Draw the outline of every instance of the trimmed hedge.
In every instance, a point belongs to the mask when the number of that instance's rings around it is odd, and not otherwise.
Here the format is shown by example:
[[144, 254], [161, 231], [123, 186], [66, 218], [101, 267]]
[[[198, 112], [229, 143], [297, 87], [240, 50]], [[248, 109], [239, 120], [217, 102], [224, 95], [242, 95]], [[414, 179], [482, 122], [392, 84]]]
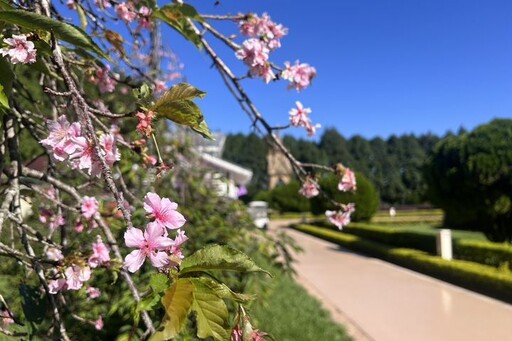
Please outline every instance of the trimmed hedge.
[[384, 244], [368, 240], [357, 236], [304, 224], [292, 225], [295, 229], [321, 238], [332, 242], [344, 247], [370, 255], [452, 283], [508, 302], [512, 302], [512, 273], [505, 271], [501, 271], [493, 267], [463, 260], [445, 260], [422, 251], [411, 249], [390, 247]]
[[[405, 230], [369, 224], [359, 223], [352, 223], [343, 229], [344, 232], [391, 246], [405, 248], [420, 250], [432, 254], [437, 254], [436, 245], [436, 234], [431, 234]], [[495, 267], [510, 266], [512, 263], [512, 245], [507, 244], [459, 239], [453, 239], [453, 254], [455, 259], [465, 260]], [[316, 225], [333, 229], [332, 225], [325, 222], [325, 220], [320, 220], [315, 222]]]
[[498, 267], [504, 266], [511, 267], [512, 259], [512, 244], [503, 244], [469, 240], [454, 240], [453, 247], [453, 251], [456, 257], [456, 258], [476, 262], [487, 265]]

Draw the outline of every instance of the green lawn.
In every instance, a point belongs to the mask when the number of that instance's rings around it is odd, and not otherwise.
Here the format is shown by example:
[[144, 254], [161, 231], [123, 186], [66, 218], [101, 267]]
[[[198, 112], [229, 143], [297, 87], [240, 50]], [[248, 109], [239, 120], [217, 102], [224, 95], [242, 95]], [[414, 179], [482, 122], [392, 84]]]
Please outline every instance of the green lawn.
[[332, 321], [329, 314], [316, 299], [309, 295], [306, 290], [299, 285], [289, 275], [277, 275], [272, 280], [272, 290], [264, 300], [264, 304], [260, 302], [256, 302], [251, 306], [250, 313], [257, 323], [256, 325], [261, 329], [271, 334], [277, 341], [309, 341], [318, 340], [341, 341], [351, 340], [342, 326]]

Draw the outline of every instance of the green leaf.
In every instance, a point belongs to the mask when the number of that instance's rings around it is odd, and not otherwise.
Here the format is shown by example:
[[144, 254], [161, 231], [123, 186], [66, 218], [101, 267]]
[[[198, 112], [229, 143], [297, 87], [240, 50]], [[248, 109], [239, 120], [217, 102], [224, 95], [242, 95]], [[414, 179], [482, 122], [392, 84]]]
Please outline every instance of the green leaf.
[[195, 45], [198, 49], [202, 49], [202, 43], [200, 38], [191, 27], [187, 20], [188, 19], [192, 19], [198, 21], [203, 21], [195, 8], [187, 4], [170, 4], [163, 7], [157, 11], [153, 12], [153, 17], [161, 20], [166, 23]]
[[163, 298], [162, 299], [162, 303], [166, 312], [166, 315], [159, 331], [156, 332], [151, 339], [152, 341], [167, 340], [176, 336], [183, 328], [187, 319], [187, 317], [193, 304], [195, 287], [192, 283], [190, 279], [178, 279], [171, 287], [167, 289]]
[[49, 32], [53, 31], [56, 37], [73, 45], [93, 52], [102, 57], [107, 59], [109, 58], [90, 37], [81, 29], [73, 25], [38, 14], [21, 10], [8, 10], [0, 12], [0, 21], [5, 21], [5, 22], [17, 25], [29, 30], [41, 30]]
[[85, 30], [87, 27], [88, 23], [86, 15], [84, 10], [80, 3], [76, 4], [76, 9], [79, 16], [80, 21], [82, 29]]
[[151, 296], [144, 299], [138, 304], [136, 309], [136, 313], [140, 313], [142, 311], [151, 311], [155, 305], [159, 302], [161, 297], [158, 295], [153, 295], [155, 296]]
[[179, 275], [181, 276], [187, 273], [193, 272], [213, 270], [220, 270], [244, 272], [264, 272], [270, 275], [270, 274], [256, 265], [253, 260], [243, 253], [229, 246], [211, 245], [196, 252], [190, 256], [184, 259], [181, 265], [181, 270]]
[[8, 1], [4, 0], [0, 0], [0, 9], [5, 10], [7, 10], [12, 9], [12, 8]]
[[3, 85], [0, 84], [0, 109], [8, 109], [10, 108], [9, 104], [8, 99], [4, 91], [4, 89]]
[[155, 274], [150, 277], [150, 282], [149, 284], [152, 289], [154, 293], [160, 293], [167, 289], [169, 285], [169, 280], [167, 276], [163, 274], [159, 273]]
[[[257, 297], [254, 295], [250, 295], [237, 293], [232, 291], [228, 286], [215, 280], [210, 277], [204, 276], [198, 277], [197, 281], [201, 282], [201, 284], [209, 288], [218, 296], [224, 299], [229, 299], [241, 303], [247, 303], [250, 301], [255, 299]], [[194, 283], [196, 280], [194, 278]]]
[[36, 324], [40, 324], [46, 316], [47, 304], [47, 300], [40, 292], [37, 287], [31, 287], [22, 283], [19, 287], [19, 289], [21, 296], [21, 303], [23, 311], [27, 320]]
[[3, 87], [3, 91], [7, 98], [9, 97], [12, 91], [12, 84], [15, 76], [12, 70], [11, 65], [5, 58], [0, 56], [0, 83]]
[[225, 302], [207, 286], [197, 279], [191, 279], [195, 286], [195, 290], [193, 294], [194, 298], [192, 306], [192, 310], [196, 312], [197, 324], [197, 336], [204, 339], [205, 338], [212, 337], [216, 340], [229, 340], [228, 323], [228, 311]]
[[195, 131], [207, 138], [214, 140], [213, 136], [208, 128], [200, 108], [192, 101], [197, 98], [203, 98], [206, 93], [186, 83], [180, 83], [172, 87], [162, 96], [155, 103], [149, 110], [153, 111], [159, 115], [167, 118], [177, 123], [191, 127]]

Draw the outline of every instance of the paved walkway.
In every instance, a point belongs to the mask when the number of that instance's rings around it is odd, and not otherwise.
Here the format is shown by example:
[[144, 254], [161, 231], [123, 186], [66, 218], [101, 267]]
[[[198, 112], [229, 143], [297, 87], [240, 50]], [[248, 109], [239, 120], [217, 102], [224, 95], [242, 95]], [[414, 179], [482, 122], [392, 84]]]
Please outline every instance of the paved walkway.
[[[397, 341], [459, 341], [481, 340], [500, 341], [512, 340], [512, 306], [412, 271], [372, 258], [353, 253], [336, 245], [293, 230], [287, 230], [288, 235], [295, 239], [305, 251], [296, 256], [298, 262], [295, 267], [301, 282], [315, 295], [320, 298], [333, 315], [334, 319], [344, 324], [356, 340]], [[290, 221], [272, 221], [269, 230], [281, 229]]]

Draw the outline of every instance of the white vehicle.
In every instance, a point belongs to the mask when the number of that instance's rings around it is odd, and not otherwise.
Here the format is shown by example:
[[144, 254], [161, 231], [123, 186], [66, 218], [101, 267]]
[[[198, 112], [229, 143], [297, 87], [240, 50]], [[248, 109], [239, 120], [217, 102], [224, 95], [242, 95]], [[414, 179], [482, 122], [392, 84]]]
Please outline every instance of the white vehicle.
[[248, 210], [253, 219], [256, 226], [261, 229], [267, 229], [269, 221], [268, 214], [268, 206], [267, 202], [263, 201], [253, 201], [249, 203], [249, 205]]

